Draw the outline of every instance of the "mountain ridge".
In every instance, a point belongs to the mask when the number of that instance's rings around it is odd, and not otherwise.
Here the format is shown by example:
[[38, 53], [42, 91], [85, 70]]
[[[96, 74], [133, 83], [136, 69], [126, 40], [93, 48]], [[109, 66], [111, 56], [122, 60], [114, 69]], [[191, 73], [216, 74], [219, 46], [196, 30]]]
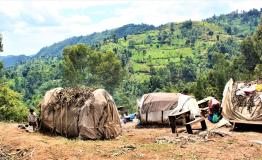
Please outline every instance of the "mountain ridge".
[[32, 56], [20, 55], [9, 55], [5, 56], [0, 56], [0, 61], [2, 61], [5, 68], [8, 67], [10, 67], [24, 62], [30, 59], [31, 57]]
[[[64, 47], [75, 44], [82, 43], [90, 45], [101, 45], [101, 43], [111, 41], [116, 41], [120, 38], [124, 38], [129, 35], [134, 35], [143, 33], [147, 31], [154, 30], [161, 30], [164, 26], [168, 26], [173, 23], [174, 24], [182, 24], [185, 22], [177, 23], [173, 22], [169, 22], [156, 27], [156, 26], [145, 24], [129, 24], [116, 28], [110, 30], [106, 30], [101, 32], [95, 32], [91, 34], [84, 36], [74, 36], [55, 43], [49, 46], [44, 47], [39, 50], [36, 54], [29, 56], [35, 58], [54, 56], [61, 57], [61, 54]], [[259, 18], [256, 18], [262, 13], [262, 9], [258, 10], [253, 8], [252, 10], [239, 12], [238, 11], [234, 11], [230, 13], [226, 14], [222, 14], [218, 16], [213, 16], [197, 22], [207, 22], [222, 27], [226, 33], [242, 38], [252, 34], [259, 22]], [[12, 66], [20, 63], [25, 61], [29, 59], [19, 55], [13, 57], [13, 60], [9, 58], [4, 56], [0, 59], [4, 60], [5, 66]], [[245, 30], [245, 32], [242, 31]]]
[[49, 46], [41, 48], [34, 56], [34, 57], [51, 56], [61, 56], [61, 53], [64, 47], [75, 44], [80, 43], [88, 44], [89, 45], [93, 45], [96, 43], [112, 38], [118, 39], [119, 38], [123, 38], [124, 36], [141, 33], [145, 31], [150, 30], [156, 29], [156, 27], [152, 25], [145, 24], [141, 23], [143, 24], [130, 24], [124, 25], [120, 27], [109, 30], [107, 30], [100, 32], [95, 32], [86, 36], [75, 36], [55, 43]]

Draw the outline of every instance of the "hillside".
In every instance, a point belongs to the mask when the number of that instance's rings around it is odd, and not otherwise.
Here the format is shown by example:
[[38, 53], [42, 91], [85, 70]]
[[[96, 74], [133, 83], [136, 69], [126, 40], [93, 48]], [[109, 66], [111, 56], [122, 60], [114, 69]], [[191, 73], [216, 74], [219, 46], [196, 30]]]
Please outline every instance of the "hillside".
[[[110, 40], [116, 41], [116, 39], [122, 38], [128, 35], [134, 35], [142, 33], [151, 30], [159, 29], [162, 25], [159, 27], [155, 27], [151, 25], [142, 24], [138, 25], [132, 24], [128, 24], [121, 27], [115, 29], [109, 30], [104, 31], [99, 33], [95, 33], [85, 36], [81, 36], [69, 38], [60, 42], [58, 42], [50, 46], [44, 47], [37, 53], [35, 57], [48, 56], [60, 56], [62, 51], [65, 46], [72, 45], [79, 43], [85, 43], [83, 44], [93, 45], [104, 42]], [[256, 27], [259, 23], [259, 18], [262, 11], [254, 9], [247, 12], [243, 11], [241, 12], [235, 11], [228, 14], [223, 14], [219, 16], [215, 16], [202, 20], [209, 23], [213, 23], [219, 26], [229, 35], [234, 35], [243, 38], [253, 33]]]
[[14, 56], [16, 55], [11, 55], [9, 56], [0, 56], [0, 61], [2, 61], [4, 65], [4, 67], [9, 67], [13, 66], [18, 65], [30, 59], [30, 57], [28, 56], [22, 55]]
[[[93, 34], [88, 36], [74, 37], [41, 49], [37, 55], [31, 60], [23, 63], [17, 66], [6, 69], [4, 73], [9, 80], [10, 85], [12, 89], [22, 94], [25, 102], [29, 105], [36, 105], [47, 90], [63, 85], [63, 74], [61, 56], [62, 49], [66, 46], [79, 43], [92, 44], [92, 49], [103, 52], [111, 51], [118, 57], [126, 74], [121, 78], [121, 84], [111, 92], [114, 97], [118, 105], [127, 106], [130, 110], [134, 111], [136, 99], [145, 93], [161, 91], [176, 92], [181, 92], [184, 90], [188, 90], [198, 98], [212, 95], [216, 97], [221, 98], [224, 86], [229, 78], [242, 79], [250, 78], [252, 76], [247, 75], [248, 71], [242, 69], [244, 64], [241, 54], [240, 45], [247, 35], [250, 35], [256, 31], [257, 23], [252, 23], [256, 18], [259, 23], [259, 15], [248, 12], [244, 12], [233, 16], [230, 14], [212, 17], [203, 21], [187, 21], [180, 23], [169, 23], [156, 27], [145, 25], [128, 25], [115, 29]], [[233, 22], [230, 27], [237, 27], [241, 31], [246, 30], [247, 22], [251, 26], [249, 31], [242, 35], [238, 32], [231, 32], [230, 35], [225, 27], [229, 22]], [[241, 23], [241, 17], [245, 17], [245, 23]], [[87, 83], [88, 87], [94, 84]]]
[[[104, 51], [109, 50], [113, 51], [121, 57], [122, 63], [127, 65], [130, 73], [133, 74], [133, 78], [140, 81], [148, 80], [152, 70], [160, 70], [161, 68], [165, 68], [168, 64], [175, 63], [180, 64], [183, 60], [183, 58], [187, 57], [192, 60], [198, 65], [201, 63], [200, 60], [207, 57], [210, 52], [208, 51], [214, 46], [222, 44], [225, 48], [225, 54], [228, 54], [230, 58], [234, 54], [239, 54], [239, 49], [234, 47], [239, 45], [241, 38], [229, 35], [224, 31], [222, 27], [210, 23], [204, 22], [197, 22], [187, 21], [183, 23], [172, 23], [164, 25], [158, 28], [158, 30], [148, 31], [141, 34], [133, 35], [128, 36], [126, 40], [122, 38], [118, 40], [118, 43], [111, 42], [103, 44], [100, 49]], [[216, 48], [220, 52], [221, 48]], [[130, 57], [127, 59], [129, 51]], [[171, 30], [171, 24], [172, 24], [173, 28]], [[203, 57], [199, 59], [202, 55]], [[234, 50], [230, 49], [234, 48]]]
[[205, 21], [210, 23], [214, 23], [224, 28], [224, 29], [227, 33], [231, 35], [235, 35], [241, 37], [245, 37], [252, 34], [260, 22], [259, 18], [262, 12], [262, 7], [260, 10], [254, 9], [248, 11], [244, 11], [238, 12], [240, 11], [234, 11], [228, 14], [223, 14], [218, 16], [214, 16], [203, 21]]
[[[192, 160], [213, 159], [230, 160], [241, 159], [245, 160], [262, 159], [262, 127], [258, 127], [262, 122], [262, 9], [251, 9], [255, 7], [262, 6], [262, 0], [250, 1], [246, 0], [210, 1], [196, 0], [176, 2], [170, 1], [98, 1], [68, 1], [58, 2], [48, 1], [38, 2], [29, 0], [20, 2], [0, 2], [0, 50], [3, 55], [14, 53], [14, 55], [0, 56], [0, 160], [44, 160], [48, 159], [61, 160], [87, 159], [140, 160]], [[226, 12], [230, 9], [250, 9], [249, 11], [240, 11]], [[34, 54], [30, 56], [16, 54], [16, 52], [27, 54]], [[50, 46], [41, 46], [44, 42]], [[66, 39], [58, 39], [67, 35]]]
[[74, 37], [56, 43], [52, 45], [47, 47], [43, 47], [35, 56], [35, 57], [56, 56], [61, 56], [61, 53], [64, 47], [71, 45], [77, 44], [78, 43], [82, 43], [90, 45], [94, 45], [95, 43], [103, 41], [107, 41], [109, 39], [116, 39], [121, 38], [128, 35], [134, 34], [138, 34], [146, 31], [155, 29], [155, 27], [151, 25], [142, 24], [138, 25], [132, 24], [128, 24], [121, 27], [115, 29], [103, 31], [104, 32], [89, 34], [91, 35]]

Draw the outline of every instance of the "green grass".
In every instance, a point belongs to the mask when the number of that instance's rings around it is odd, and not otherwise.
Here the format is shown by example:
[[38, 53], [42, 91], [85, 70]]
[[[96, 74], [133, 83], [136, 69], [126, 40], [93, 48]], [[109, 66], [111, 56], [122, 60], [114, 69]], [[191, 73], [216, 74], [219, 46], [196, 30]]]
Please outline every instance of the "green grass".
[[144, 64], [141, 64], [135, 63], [134, 62], [133, 67], [134, 72], [149, 72], [150, 71], [150, 67], [148, 65]]
[[[166, 44], [160, 45], [158, 39], [159, 34], [165, 30], [168, 34], [171, 34], [169, 26], [165, 25], [161, 30], [153, 30], [140, 34], [132, 35], [128, 35], [126, 42], [123, 38], [119, 39], [117, 43], [110, 42], [101, 46], [101, 49], [105, 51], [108, 50], [113, 50], [114, 48], [118, 48], [118, 52], [122, 54], [125, 49], [129, 49], [132, 53], [132, 55], [129, 60], [129, 65], [132, 69], [134, 74], [131, 76], [135, 80], [141, 81], [149, 80], [150, 76], [149, 74], [150, 70], [150, 65], [157, 69], [165, 67], [172, 62], [176, 63], [180, 63], [180, 57], [190, 57], [195, 59], [195, 55], [201, 54], [203, 55], [207, 55], [208, 48], [215, 44], [217, 40], [216, 36], [219, 35], [220, 41], [225, 41], [233, 36], [227, 34], [222, 27], [217, 25], [206, 22], [193, 22], [193, 30], [198, 31], [198, 36], [194, 44], [186, 44], [186, 40], [190, 40], [190, 35], [183, 37], [181, 31], [181, 23], [176, 24], [175, 30], [172, 34], [171, 45]], [[128, 48], [128, 43], [131, 39], [135, 41], [135, 48], [133, 49]], [[145, 40], [146, 40], [148, 36], [151, 36], [151, 44], [145, 44]], [[208, 35], [209, 30], [214, 32], [213, 36]], [[241, 39], [234, 36], [234, 40], [241, 41]]]
[[141, 82], [148, 81], [150, 78], [150, 76], [146, 74], [142, 73], [136, 73], [132, 75], [131, 79], [134, 80]]
[[192, 51], [192, 49], [190, 48], [182, 48], [174, 50], [177, 52], [179, 56], [184, 56], [182, 57], [191, 56], [192, 57], [193, 56]]

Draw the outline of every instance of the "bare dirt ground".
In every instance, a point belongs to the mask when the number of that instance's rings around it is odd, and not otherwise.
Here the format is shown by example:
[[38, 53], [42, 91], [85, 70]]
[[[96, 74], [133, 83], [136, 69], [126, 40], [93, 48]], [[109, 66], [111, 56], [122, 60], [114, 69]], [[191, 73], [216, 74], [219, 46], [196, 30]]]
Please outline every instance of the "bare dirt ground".
[[[69, 139], [59, 136], [55, 136], [45, 135], [41, 133], [29, 133], [24, 130], [17, 128], [17, 124], [13, 123], [6, 123], [0, 122], [0, 160], [5, 159], [33, 159], [37, 160], [46, 159], [106, 159], [159, 159], [163, 160], [166, 159], [262, 159], [262, 145], [250, 141], [253, 140], [258, 140], [262, 141], [262, 133], [252, 131], [244, 132], [229, 132], [229, 128], [222, 128], [222, 131], [230, 134], [223, 137], [218, 135], [208, 137], [208, 139], [202, 138], [196, 135], [190, 136], [185, 133], [179, 133], [177, 139], [176, 134], [172, 134], [170, 128], [144, 128], [136, 129], [132, 123], [130, 123], [124, 126], [122, 135], [113, 140], [92, 140], [84, 141], [77, 139]], [[211, 127], [209, 123], [207, 127]]]

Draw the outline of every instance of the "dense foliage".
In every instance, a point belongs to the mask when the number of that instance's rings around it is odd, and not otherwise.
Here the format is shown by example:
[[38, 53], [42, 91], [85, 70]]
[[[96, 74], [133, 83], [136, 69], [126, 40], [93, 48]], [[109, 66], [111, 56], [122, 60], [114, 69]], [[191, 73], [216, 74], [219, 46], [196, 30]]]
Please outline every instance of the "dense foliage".
[[238, 10], [236, 11], [234, 11], [228, 14], [223, 14], [219, 16], [214, 16], [205, 20], [206, 21], [210, 23], [214, 23], [220, 26], [230, 35], [235, 35], [240, 37], [244, 37], [249, 35], [253, 33], [255, 30], [256, 26], [258, 26], [259, 22], [259, 18], [262, 12], [262, 9], [258, 10], [257, 9], [253, 9], [248, 11], [243, 11], [239, 12]]
[[30, 60], [30, 57], [29, 56], [21, 55], [12, 55], [8, 56], [0, 56], [0, 61], [2, 61], [4, 65], [4, 67], [9, 67], [13, 66], [18, 65], [28, 60]]
[[0, 35], [0, 52], [4, 51], [3, 50], [2, 37], [1, 33]]
[[26, 119], [27, 112], [27, 108], [24, 104], [22, 100], [22, 95], [10, 89], [8, 85], [2, 84], [1, 83], [0, 90], [0, 120], [7, 120], [22, 121]]
[[[22, 95], [14, 91], [9, 88], [9, 81], [4, 78], [2, 72], [3, 67], [3, 63], [1, 61], [0, 64], [0, 120], [8, 120], [21, 121], [25, 120], [27, 111], [27, 109], [22, 100]], [[0, 52], [3, 50], [2, 39], [0, 36]]]
[[112, 92], [118, 85], [122, 78], [122, 70], [121, 66], [120, 61], [116, 55], [111, 52], [107, 52], [103, 53], [98, 51], [96, 51], [85, 45], [79, 44], [80, 45], [75, 45], [65, 48], [63, 52], [63, 79], [66, 86], [82, 86], [80, 85], [87, 86], [98, 86], [103, 87]]

